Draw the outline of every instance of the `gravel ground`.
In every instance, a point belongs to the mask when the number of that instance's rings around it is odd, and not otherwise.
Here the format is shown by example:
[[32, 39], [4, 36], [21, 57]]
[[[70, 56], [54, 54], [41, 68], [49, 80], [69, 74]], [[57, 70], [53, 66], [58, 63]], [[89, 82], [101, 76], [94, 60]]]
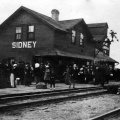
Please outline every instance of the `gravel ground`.
[[111, 94], [109, 95], [104, 95], [95, 97], [91, 97], [82, 99], [79, 99], [72, 101], [73, 100], [59, 103], [51, 104], [50, 104], [46, 106], [42, 106], [26, 108], [17, 110], [11, 111], [4, 113], [0, 113], [0, 120], [88, 120], [88, 119], [104, 113], [109, 111], [120, 107], [120, 95], [115, 95]]

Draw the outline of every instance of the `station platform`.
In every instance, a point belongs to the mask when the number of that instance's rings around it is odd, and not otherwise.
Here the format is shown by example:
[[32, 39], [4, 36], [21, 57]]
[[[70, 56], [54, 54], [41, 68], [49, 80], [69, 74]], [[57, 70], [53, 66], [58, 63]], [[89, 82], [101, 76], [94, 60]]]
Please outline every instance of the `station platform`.
[[[35, 83], [31, 83], [33, 84], [29, 86], [19, 85], [18, 84], [16, 88], [8, 88], [0, 89], [0, 95], [15, 94], [24, 93], [37, 92], [48, 91], [52, 91], [50, 90], [50, 86], [48, 83], [47, 89], [36, 89], [36, 87]], [[56, 83], [56, 87], [55, 90], [68, 89], [69, 89], [69, 85], [67, 85], [64, 83]], [[93, 87], [97, 87], [97, 85], [89, 84], [80, 84], [76, 83], [75, 88], [80, 88]], [[105, 86], [114, 85], [119, 85], [120, 87], [120, 81], [118, 82], [110, 81], [109, 84], [105, 84]], [[72, 89], [72, 86], [71, 87]]]

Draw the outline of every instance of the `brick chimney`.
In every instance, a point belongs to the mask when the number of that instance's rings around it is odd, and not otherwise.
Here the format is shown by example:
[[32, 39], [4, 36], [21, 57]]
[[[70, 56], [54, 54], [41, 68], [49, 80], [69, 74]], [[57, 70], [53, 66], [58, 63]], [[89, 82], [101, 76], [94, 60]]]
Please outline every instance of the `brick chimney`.
[[56, 20], [54, 21], [59, 21], [59, 11], [55, 9], [54, 8], [51, 12], [52, 16], [52, 19]]

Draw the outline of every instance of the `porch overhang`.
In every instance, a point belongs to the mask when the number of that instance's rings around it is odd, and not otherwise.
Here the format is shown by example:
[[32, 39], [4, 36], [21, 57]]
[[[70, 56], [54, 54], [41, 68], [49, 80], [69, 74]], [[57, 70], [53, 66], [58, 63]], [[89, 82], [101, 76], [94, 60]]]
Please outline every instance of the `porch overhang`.
[[89, 56], [79, 54], [75, 53], [71, 53], [69, 52], [56, 49], [53, 49], [49, 50], [45, 50], [39, 51], [39, 53], [34, 56], [39, 56], [43, 57], [48, 56], [59, 56], [63, 57], [74, 58], [86, 60], [93, 61], [102, 61], [107, 62], [118, 63], [120, 62], [118, 62], [112, 58], [108, 56], [101, 52], [96, 56], [96, 58]]
[[56, 49], [53, 50], [49, 50], [41, 51], [37, 54], [34, 56], [42, 56], [40, 57], [44, 56], [42, 57], [47, 56], [56, 56], [67, 57], [81, 59], [93, 61], [95, 59], [93, 57], [89, 56], [81, 55], [76, 53], [72, 53], [60, 50]]
[[116, 63], [120, 63], [118, 62], [112, 58], [105, 54], [101, 52], [96, 56], [95, 61], [100, 61], [107, 62]]

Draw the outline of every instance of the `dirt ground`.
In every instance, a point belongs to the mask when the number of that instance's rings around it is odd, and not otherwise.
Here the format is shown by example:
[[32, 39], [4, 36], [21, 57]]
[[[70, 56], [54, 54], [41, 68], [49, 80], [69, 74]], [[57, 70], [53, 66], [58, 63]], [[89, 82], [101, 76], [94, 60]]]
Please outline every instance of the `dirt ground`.
[[87, 120], [97, 115], [99, 115], [109, 111], [120, 107], [120, 95], [108, 94], [110, 95], [104, 95], [95, 97], [91, 97], [82, 99], [72, 100], [64, 102], [52, 104], [46, 105], [48, 106], [43, 106], [31, 107], [17, 110], [13, 110], [8, 112], [2, 113], [0, 113], [0, 120]]

